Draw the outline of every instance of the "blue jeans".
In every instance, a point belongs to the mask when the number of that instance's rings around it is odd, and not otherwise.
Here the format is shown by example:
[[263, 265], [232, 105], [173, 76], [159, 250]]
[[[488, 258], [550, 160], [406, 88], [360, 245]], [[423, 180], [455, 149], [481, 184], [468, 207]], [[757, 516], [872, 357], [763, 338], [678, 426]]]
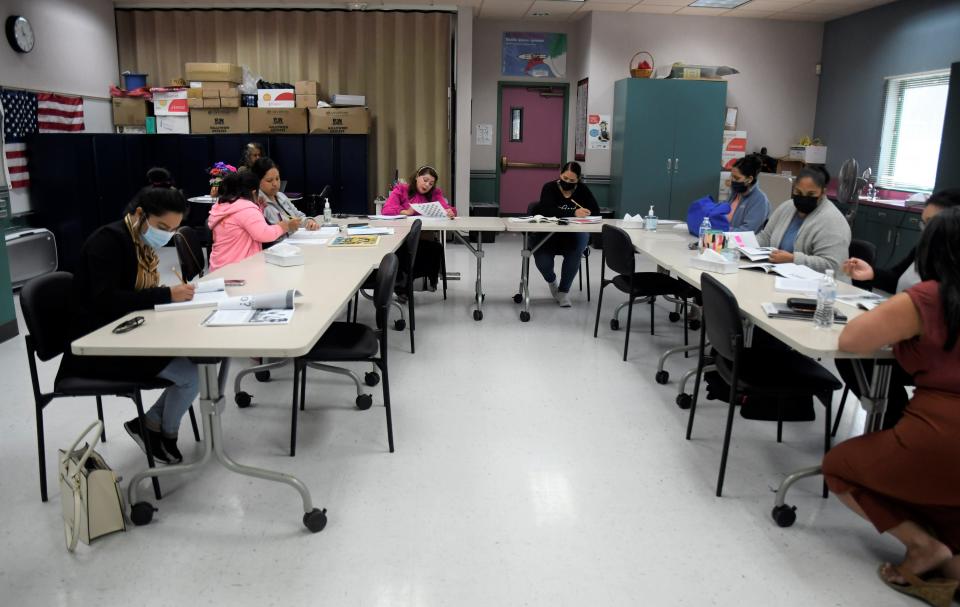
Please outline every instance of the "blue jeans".
[[199, 389], [199, 376], [197, 366], [185, 357], [174, 358], [157, 376], [174, 384], [166, 388], [156, 402], [145, 415], [145, 422], [148, 429], [161, 432], [168, 438], [174, 438], [178, 436], [180, 423], [182, 418], [198, 395]]
[[[538, 269], [549, 284], [557, 280], [554, 270], [554, 259], [555, 255], [561, 255], [563, 259], [559, 284], [559, 292], [568, 293], [579, 270], [581, 256], [589, 241], [589, 233], [561, 233], [553, 236], [541, 247], [534, 254], [534, 260]], [[532, 247], [542, 240], [542, 238], [533, 240]]]

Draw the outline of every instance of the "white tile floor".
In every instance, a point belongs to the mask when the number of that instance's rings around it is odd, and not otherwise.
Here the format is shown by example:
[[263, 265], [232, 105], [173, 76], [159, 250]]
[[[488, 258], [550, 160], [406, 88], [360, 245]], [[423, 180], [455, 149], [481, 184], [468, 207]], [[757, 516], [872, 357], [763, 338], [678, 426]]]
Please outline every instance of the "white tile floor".
[[[786, 471], [816, 462], [821, 445], [821, 424], [787, 424], [784, 445], [775, 444], [775, 424], [737, 419], [724, 498], [716, 499], [714, 491], [725, 408], [711, 401], [700, 408], [693, 442], [682, 440], [687, 415], [673, 404], [677, 385], [659, 386], [653, 380], [658, 353], [681, 340], [680, 327], [666, 322], [666, 307], [658, 312], [657, 336], [648, 336], [643, 313], [633, 331], [629, 362], [621, 362], [623, 331], [611, 332], [606, 324], [617, 297], [610, 290], [598, 340], [592, 337], [594, 306], [575, 290], [573, 310], [559, 309], [538, 277], [532, 321], [521, 325], [512, 300], [519, 272], [518, 239], [504, 236], [487, 248], [485, 320], [475, 323], [469, 315], [474, 263], [461, 246], [449, 246], [449, 269], [462, 271], [465, 281], [451, 283], [450, 300], [426, 293], [418, 299], [417, 355], [409, 355], [406, 334], [391, 332], [391, 367], [397, 452], [387, 453], [381, 394], [376, 388], [374, 409], [355, 411], [351, 384], [312, 373], [306, 411], [301, 417], [297, 458], [288, 458], [290, 371], [278, 371], [269, 384], [249, 382], [256, 406], [240, 411], [230, 402], [223, 427], [230, 450], [241, 462], [283, 470], [301, 476], [330, 517], [326, 530], [313, 536], [302, 527], [299, 497], [290, 488], [227, 473], [219, 466], [163, 483], [167, 492], [153, 523], [79, 547], [73, 556], [64, 550], [54, 462], [48, 461], [51, 502], [39, 502], [32, 398], [22, 338], [0, 345], [2, 416], [0, 510], [3, 514], [0, 583], [4, 605], [228, 604], [233, 605], [777, 605], [913, 605], [877, 581], [876, 565], [901, 554], [896, 541], [881, 537], [836, 502], [819, 498], [820, 481], [802, 482], [790, 496], [800, 515], [794, 528], [780, 529], [769, 519], [774, 487]], [[100, 452], [127, 479], [144, 466], [143, 455], [120, 427], [134, 409], [127, 401], [106, 402], [108, 439]], [[93, 401], [55, 401], [46, 413], [48, 460], [96, 415]], [[180, 444], [188, 459], [198, 453], [185, 423]], [[668, 366], [675, 379], [690, 362], [675, 360]], [[599, 283], [599, 255], [593, 255], [594, 291]], [[841, 431], [849, 434], [856, 422], [848, 412]], [[44, 382], [52, 380], [54, 364], [43, 367]]]

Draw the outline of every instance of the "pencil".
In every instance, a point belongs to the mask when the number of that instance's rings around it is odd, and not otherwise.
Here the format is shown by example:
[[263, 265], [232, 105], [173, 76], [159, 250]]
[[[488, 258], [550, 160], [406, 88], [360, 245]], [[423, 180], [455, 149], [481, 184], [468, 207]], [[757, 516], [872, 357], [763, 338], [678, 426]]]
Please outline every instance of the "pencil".
[[582, 209], [586, 208], [584, 207], [571, 198], [570, 201], [572, 202], [578, 207]]
[[176, 267], [172, 267], [172, 270], [177, 277], [181, 282], [181, 284], [187, 284], [180, 272]]

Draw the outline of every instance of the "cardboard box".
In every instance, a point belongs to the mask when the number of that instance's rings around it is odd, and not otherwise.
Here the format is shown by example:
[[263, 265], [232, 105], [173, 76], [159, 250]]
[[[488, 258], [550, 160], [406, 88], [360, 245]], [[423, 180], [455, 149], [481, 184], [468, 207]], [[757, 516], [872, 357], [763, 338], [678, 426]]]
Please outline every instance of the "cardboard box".
[[298, 81], [294, 83], [295, 87], [295, 93], [298, 95], [318, 95], [318, 83], [315, 81]]
[[731, 173], [728, 171], [723, 171], [720, 175], [720, 184], [718, 194], [718, 201], [725, 201], [729, 199], [732, 192], [731, 187]]
[[189, 112], [187, 100], [187, 89], [181, 89], [179, 90], [153, 93], [154, 113], [157, 116], [172, 115], [187, 116]]
[[156, 119], [156, 133], [161, 134], [186, 134], [190, 133], [190, 120], [188, 116], [158, 116]]
[[236, 86], [236, 83], [223, 81], [190, 81], [190, 88], [208, 88], [221, 90], [231, 88]]
[[186, 80], [191, 81], [208, 81], [238, 83], [242, 81], [242, 68], [238, 65], [227, 63], [205, 63], [187, 62], [184, 67], [184, 75]]
[[308, 133], [307, 124], [307, 110], [301, 109], [255, 108], [249, 110], [249, 125], [251, 133], [298, 134], [304, 134]]
[[827, 146], [812, 146], [792, 146], [789, 151], [788, 158], [792, 160], [802, 161], [808, 164], [826, 164]]
[[365, 96], [363, 95], [335, 94], [331, 96], [331, 105], [336, 106], [349, 106], [362, 107], [366, 105]]
[[240, 97], [220, 97], [220, 108], [240, 108]]
[[777, 167], [777, 171], [780, 175], [787, 176], [796, 176], [804, 166], [803, 161], [791, 159], [788, 157], [778, 159]]
[[225, 134], [245, 133], [249, 132], [248, 117], [248, 108], [239, 108], [237, 109], [211, 109], [191, 110], [190, 118], [191, 133], [202, 133]]
[[218, 108], [222, 107], [221, 105], [221, 101], [219, 97], [215, 98], [206, 98], [202, 99], [203, 104], [202, 107], [206, 109], [207, 108]]
[[318, 108], [309, 110], [310, 133], [329, 134], [368, 134], [370, 125], [369, 114], [367, 108]]
[[201, 91], [201, 97], [205, 99], [220, 99], [220, 89], [214, 89], [205, 87], [200, 89]]
[[219, 89], [221, 99], [222, 98], [238, 98], [239, 100], [240, 94], [238, 87], [227, 87], [225, 88]]
[[144, 126], [146, 122], [147, 108], [147, 103], [143, 98], [123, 97], [116, 97], [111, 100], [113, 115], [113, 124], [119, 126]]
[[295, 108], [295, 94], [294, 89], [258, 89], [258, 108]]
[[203, 89], [196, 87], [192, 87], [187, 89], [187, 95], [188, 99], [201, 99], [203, 96]]
[[721, 165], [725, 171], [730, 171], [738, 160], [744, 156], [740, 153], [725, 153], [727, 152], [721, 154]]
[[312, 109], [317, 107], [318, 100], [318, 96], [314, 94], [296, 94], [296, 108], [303, 108]]
[[201, 98], [190, 97], [187, 101], [188, 101], [188, 108], [193, 109], [200, 108], [204, 108], [204, 100]]
[[747, 147], [747, 135], [746, 131], [733, 131], [725, 130], [723, 133], [723, 147], [721, 153], [721, 163], [724, 169], [729, 171], [737, 160], [745, 156]]
[[115, 125], [115, 132], [118, 134], [147, 134], [146, 126], [141, 125]]
[[805, 146], [792, 146], [789, 150], [787, 158], [791, 160], [803, 161], [804, 157], [805, 150]]

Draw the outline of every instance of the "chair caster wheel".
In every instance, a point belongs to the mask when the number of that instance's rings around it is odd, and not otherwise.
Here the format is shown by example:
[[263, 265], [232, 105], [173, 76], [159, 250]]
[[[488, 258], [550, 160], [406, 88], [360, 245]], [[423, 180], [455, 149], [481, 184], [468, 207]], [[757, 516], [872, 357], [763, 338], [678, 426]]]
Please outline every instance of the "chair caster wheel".
[[235, 395], [235, 401], [236, 405], [240, 408], [246, 408], [250, 406], [252, 402], [252, 396], [248, 393], [244, 392], [240, 392]]
[[688, 323], [688, 328], [693, 331], [699, 331], [701, 327], [701, 321], [699, 320], [690, 320]]
[[366, 385], [372, 387], [377, 385], [380, 380], [380, 376], [375, 372], [367, 372], [364, 376], [364, 381]]
[[676, 399], [676, 403], [680, 409], [687, 410], [691, 408], [692, 404], [692, 396], [686, 393], [682, 393], [677, 395]]
[[303, 514], [303, 524], [307, 527], [310, 532], [315, 533], [322, 531], [325, 527], [327, 523], [326, 509], [320, 510], [315, 508], [310, 512]]
[[667, 384], [669, 380], [669, 372], [664, 370], [662, 371], [658, 371], [655, 375], [655, 380], [658, 384], [663, 385]]
[[372, 395], [368, 394], [362, 394], [357, 396], [355, 401], [356, 407], [360, 410], [366, 410], [370, 409], [373, 403]]
[[476, 321], [480, 321], [483, 319], [483, 315], [482, 311], [478, 310], [474, 310], [473, 313], [473, 319]]
[[404, 319], [397, 319], [394, 323], [394, 327], [396, 331], [403, 331], [406, 327], [406, 323]]
[[530, 316], [529, 312], [523, 310], [520, 314], [520, 318], [521, 322], [527, 322], [530, 320]]
[[610, 320], [609, 327], [610, 325], [611, 330], [616, 331], [620, 329], [620, 325], [619, 321], [615, 318]]
[[674, 323], [678, 322], [681, 318], [681, 317], [680, 313], [676, 312], [670, 312], [668, 316], [669, 321]]
[[271, 374], [269, 370], [265, 370], [263, 371], [258, 371], [254, 373], [255, 378], [261, 383], [270, 381]]
[[513, 296], [513, 299], [514, 303], [518, 304], [522, 302], [522, 295], [518, 293]]
[[796, 508], [785, 504], [781, 506], [775, 506], [772, 511], [772, 517], [779, 527], [789, 527], [793, 525], [796, 519]]
[[149, 524], [152, 520], [153, 514], [157, 509], [149, 502], [137, 502], [131, 509], [130, 518], [135, 525], [140, 526]]

